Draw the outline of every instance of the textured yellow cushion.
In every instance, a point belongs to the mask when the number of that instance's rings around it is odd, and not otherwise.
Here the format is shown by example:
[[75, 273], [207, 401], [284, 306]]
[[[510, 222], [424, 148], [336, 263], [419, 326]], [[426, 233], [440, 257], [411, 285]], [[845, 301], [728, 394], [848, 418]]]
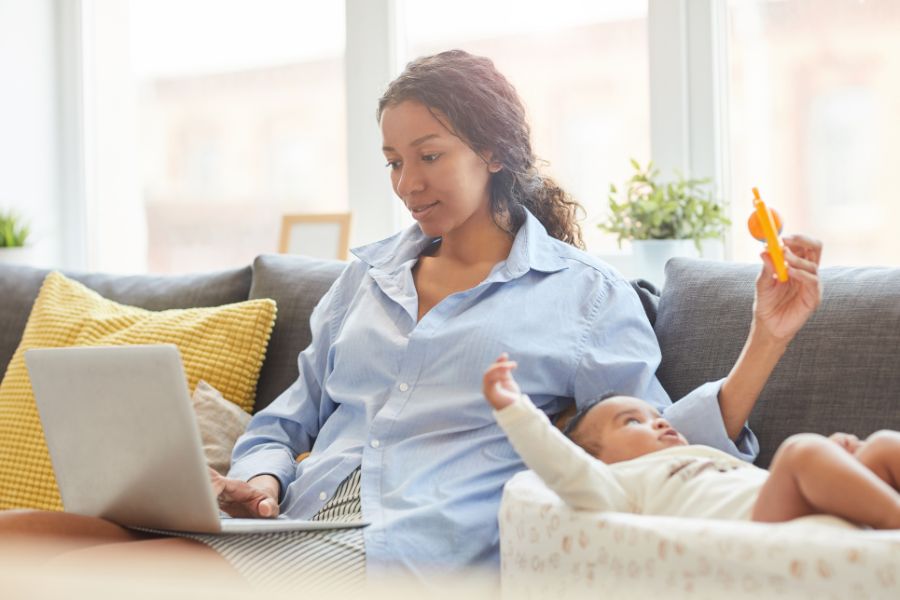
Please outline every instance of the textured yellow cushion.
[[61, 503], [23, 356], [26, 350], [33, 348], [171, 343], [179, 347], [190, 390], [201, 378], [248, 412], [252, 410], [257, 382], [276, 314], [275, 302], [266, 298], [216, 307], [173, 310], [154, 312], [113, 302], [58, 273], [50, 273], [45, 280], [33, 307], [19, 346], [13, 356], [0, 386], [0, 509], [21, 508], [62, 509]]

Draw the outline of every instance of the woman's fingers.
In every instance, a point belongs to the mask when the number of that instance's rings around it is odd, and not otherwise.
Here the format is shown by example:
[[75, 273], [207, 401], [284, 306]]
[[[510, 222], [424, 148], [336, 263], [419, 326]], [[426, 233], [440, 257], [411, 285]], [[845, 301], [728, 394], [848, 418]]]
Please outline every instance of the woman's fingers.
[[788, 275], [804, 287], [810, 290], [814, 290], [817, 296], [821, 297], [822, 293], [822, 287], [817, 268], [808, 261], [801, 261], [798, 265], [792, 260], [788, 260]]
[[208, 466], [208, 472], [213, 490], [217, 498], [222, 494], [225, 486], [225, 479], [222, 475], [212, 468]]
[[266, 518], [275, 517], [278, 513], [278, 507], [277, 503], [267, 496], [264, 496], [258, 503], [256, 507], [256, 511], [259, 516]]
[[806, 270], [802, 268], [799, 268], [793, 265], [789, 264], [787, 269], [789, 277], [792, 277], [805, 284], [813, 284], [818, 286], [819, 280], [817, 273]]
[[816, 261], [805, 258], [795, 253], [789, 248], [785, 248], [784, 254], [786, 262], [789, 266], [809, 272], [814, 274], [818, 273], [818, 264]]
[[244, 503], [248, 501], [256, 499], [257, 496], [261, 495], [261, 492], [244, 481], [233, 479], [226, 479], [226, 484], [223, 490], [223, 495], [229, 500], [233, 502]]
[[[788, 248], [785, 248], [784, 254], [788, 275], [796, 279], [805, 286], [811, 285], [820, 288], [820, 283], [818, 275], [818, 264], [813, 260], [801, 257]], [[771, 256], [767, 251], [760, 254], [763, 261], [763, 269], [757, 283], [765, 289], [775, 285], [775, 271]], [[819, 288], [819, 295], [821, 291]]]
[[823, 245], [821, 241], [810, 237], [798, 234], [784, 237], [782, 241], [787, 249], [789, 249], [795, 254], [818, 265], [820, 264]]
[[[822, 252], [822, 243], [814, 238], [797, 234], [783, 238], [785, 263], [790, 267], [810, 273], [817, 274]], [[763, 262], [763, 272], [760, 277], [760, 281], [767, 281], [774, 278], [775, 271], [771, 256], [767, 250], [760, 254]]]
[[757, 284], [766, 288], [774, 286], [775, 270], [773, 261], [768, 251], [764, 251], [759, 255], [763, 263], [763, 267], [757, 280]]
[[[278, 512], [278, 503], [264, 491], [242, 480], [232, 479], [219, 476], [218, 484], [222, 487], [217, 494], [220, 508], [229, 514], [236, 517], [263, 517], [267, 518], [277, 516]], [[214, 490], [218, 487], [214, 483]]]

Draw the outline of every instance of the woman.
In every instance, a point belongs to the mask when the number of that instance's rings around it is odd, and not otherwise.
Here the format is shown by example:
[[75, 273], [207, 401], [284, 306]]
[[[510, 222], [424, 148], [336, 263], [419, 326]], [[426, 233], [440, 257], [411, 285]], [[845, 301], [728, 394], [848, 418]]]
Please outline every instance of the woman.
[[[777, 285], [767, 254], [758, 284], [753, 325], [743, 354], [725, 381], [706, 383], [673, 406], [654, 375], [660, 359], [657, 341], [634, 291], [617, 273], [582, 251], [576, 204], [553, 181], [538, 172], [523, 107], [515, 91], [488, 59], [454, 50], [416, 60], [389, 86], [378, 107], [384, 154], [394, 190], [417, 224], [391, 238], [354, 250], [356, 257], [318, 305], [311, 319], [313, 342], [299, 357], [300, 376], [296, 383], [256, 416], [236, 446], [230, 478], [213, 477], [223, 508], [234, 515], [314, 517], [323, 510], [372, 522], [366, 529], [327, 534], [293, 543], [355, 572], [398, 569], [422, 575], [434, 570], [446, 573], [466, 567], [496, 568], [499, 559], [496, 515], [504, 482], [524, 466], [496, 424], [479, 390], [482, 372], [502, 351], [515, 349], [522, 388], [547, 415], [556, 416], [575, 401], [578, 406], [611, 390], [649, 399], [694, 443], [704, 443], [749, 460], [758, 452], [755, 437], [745, 426], [747, 415], [784, 348], [819, 303], [820, 291], [816, 270], [821, 246], [804, 238], [785, 239], [791, 281]], [[725, 423], [717, 405], [726, 396], [742, 409]], [[274, 561], [288, 547], [272, 542], [265, 551]], [[293, 457], [310, 449], [312, 455], [298, 464]], [[219, 544], [221, 554], [234, 557], [235, 551]], [[240, 572], [247, 572], [240, 559], [233, 561]]]

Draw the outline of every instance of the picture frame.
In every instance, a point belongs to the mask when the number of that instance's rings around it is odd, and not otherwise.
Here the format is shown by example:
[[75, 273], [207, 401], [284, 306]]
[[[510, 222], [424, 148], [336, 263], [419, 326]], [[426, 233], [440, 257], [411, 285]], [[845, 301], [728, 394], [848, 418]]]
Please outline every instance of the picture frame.
[[351, 220], [351, 212], [339, 213], [317, 214], [285, 214], [282, 218], [278, 252], [284, 254], [300, 254], [317, 258], [347, 260], [349, 255], [349, 243]]

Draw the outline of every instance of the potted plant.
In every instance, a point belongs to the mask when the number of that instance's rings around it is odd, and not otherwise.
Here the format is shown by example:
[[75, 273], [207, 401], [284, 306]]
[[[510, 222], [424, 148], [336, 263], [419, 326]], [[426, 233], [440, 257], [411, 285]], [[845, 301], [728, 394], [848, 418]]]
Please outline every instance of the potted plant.
[[609, 201], [610, 217], [598, 226], [603, 232], [615, 234], [620, 248], [623, 240], [631, 241], [635, 274], [661, 286], [664, 280], [664, 264], [672, 256], [700, 256], [701, 242], [706, 239], [721, 239], [731, 222], [724, 214], [722, 205], [714, 199], [709, 179], [686, 178], [678, 172], [675, 181], [663, 182], [659, 180], [659, 172], [650, 161], [645, 168], [632, 158], [633, 176], [626, 182], [621, 201], [619, 191], [614, 184], [610, 185]]
[[30, 227], [13, 211], [0, 211], [0, 263], [18, 263], [25, 262], [29, 248], [25, 247], [30, 233]]

